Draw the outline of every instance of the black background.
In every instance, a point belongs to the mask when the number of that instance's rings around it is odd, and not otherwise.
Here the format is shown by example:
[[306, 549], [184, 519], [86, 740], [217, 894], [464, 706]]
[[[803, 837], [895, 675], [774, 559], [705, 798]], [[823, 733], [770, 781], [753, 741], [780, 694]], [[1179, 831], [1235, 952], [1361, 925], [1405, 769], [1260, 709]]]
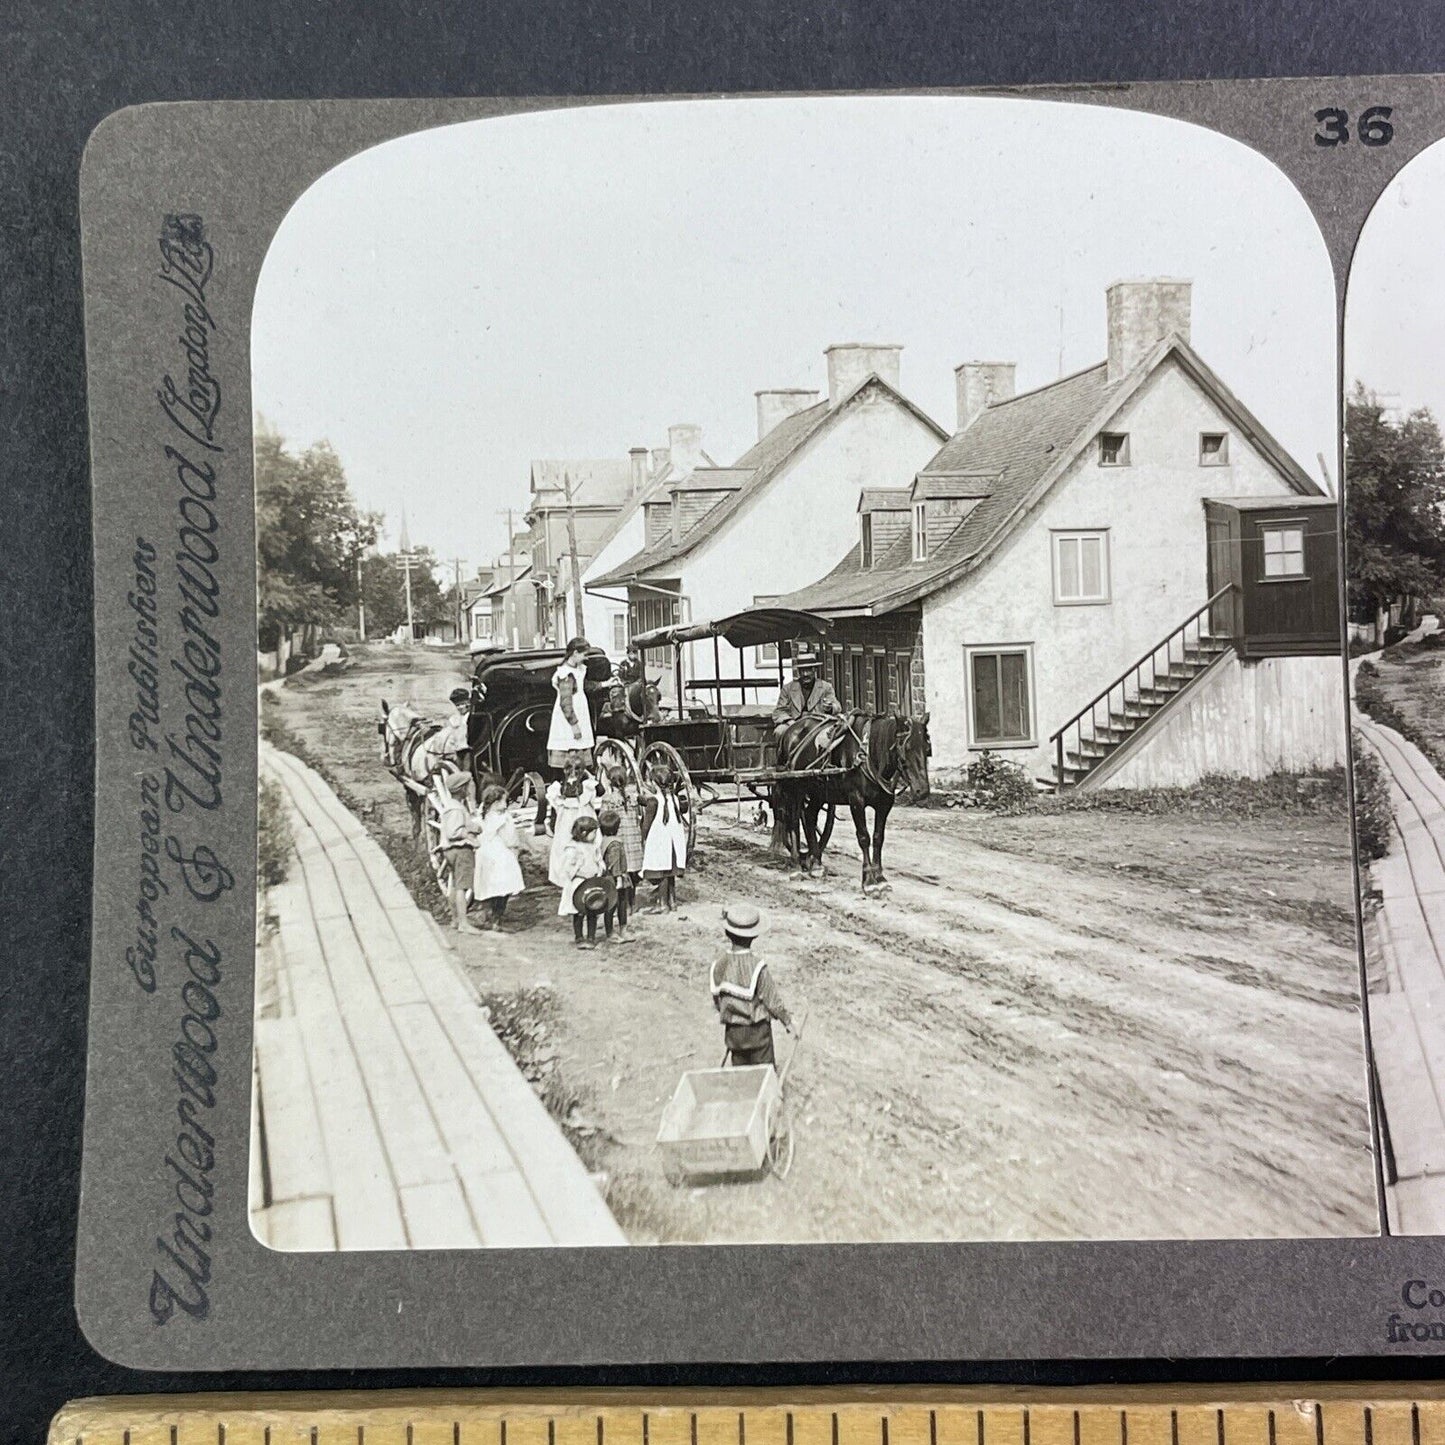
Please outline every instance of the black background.
[[90, 516], [77, 191], [80, 152], [91, 129], [113, 109], [149, 100], [805, 90], [1445, 71], [1445, 5], [1439, 0], [1149, 4], [1139, 0], [878, 0], [730, 0], [682, 5], [654, 0], [514, 0], [486, 3], [247, 0], [45, 4], [0, 0], [0, 703], [0, 1240], [0, 1417], [6, 1442], [40, 1442], [50, 1416], [66, 1399], [87, 1394], [169, 1390], [455, 1384], [521, 1385], [1043, 1381], [1402, 1378], [1445, 1373], [1430, 1360], [1312, 1361], [890, 1367], [842, 1364], [823, 1370], [696, 1369], [178, 1376], [137, 1374], [99, 1359], [80, 1335], [71, 1302], [83, 1093], [92, 773]]

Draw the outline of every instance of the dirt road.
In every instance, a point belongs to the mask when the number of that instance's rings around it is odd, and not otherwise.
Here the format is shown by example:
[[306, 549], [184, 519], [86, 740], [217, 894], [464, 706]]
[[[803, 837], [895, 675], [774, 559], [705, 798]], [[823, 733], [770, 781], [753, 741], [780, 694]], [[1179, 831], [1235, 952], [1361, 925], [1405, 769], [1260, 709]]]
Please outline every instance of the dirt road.
[[[860, 899], [850, 830], [841, 819], [827, 879], [793, 883], [756, 826], [720, 806], [703, 816], [698, 863], [681, 886], [678, 914], [642, 920], [638, 945], [577, 953], [546, 881], [541, 838], [528, 892], [508, 913], [517, 933], [458, 941], [480, 991], [499, 996], [545, 984], [553, 1003], [544, 1046], [609, 1184], [613, 1209], [634, 1241], [1024, 1239], [1354, 1235], [1377, 1232], [1345, 820], [1329, 814], [1204, 818], [1085, 812], [994, 818], [962, 810], [901, 809], [893, 815], [887, 861], [893, 891], [879, 900]], [[766, 910], [768, 931], [759, 943], [795, 1013], [808, 1008], [807, 1032], [788, 1086], [798, 1146], [789, 1179], [692, 1187], [668, 1185], [652, 1143], [662, 1108], [683, 1069], [715, 1065], [721, 1041], [705, 986], [723, 903], [744, 896]], [[288, 686], [268, 709], [315, 755], [375, 832], [395, 838], [408, 828], [399, 787], [379, 767], [374, 723], [380, 697], [407, 697], [438, 711], [463, 658], [375, 648], [342, 677]]]

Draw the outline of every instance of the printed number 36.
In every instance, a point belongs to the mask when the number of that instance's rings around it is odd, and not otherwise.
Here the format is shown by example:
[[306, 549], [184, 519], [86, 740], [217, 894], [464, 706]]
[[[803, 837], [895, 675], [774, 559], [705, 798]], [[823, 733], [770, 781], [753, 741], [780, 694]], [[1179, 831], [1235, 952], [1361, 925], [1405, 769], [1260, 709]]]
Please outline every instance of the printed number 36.
[[[1388, 145], [1394, 137], [1394, 128], [1390, 121], [1393, 107], [1378, 105], [1364, 110], [1358, 117], [1356, 133], [1361, 144], [1372, 147]], [[1314, 134], [1315, 145], [1325, 147], [1334, 147], [1348, 142], [1351, 138], [1349, 113], [1344, 109], [1329, 107], [1315, 111], [1314, 118], [1320, 127]]]

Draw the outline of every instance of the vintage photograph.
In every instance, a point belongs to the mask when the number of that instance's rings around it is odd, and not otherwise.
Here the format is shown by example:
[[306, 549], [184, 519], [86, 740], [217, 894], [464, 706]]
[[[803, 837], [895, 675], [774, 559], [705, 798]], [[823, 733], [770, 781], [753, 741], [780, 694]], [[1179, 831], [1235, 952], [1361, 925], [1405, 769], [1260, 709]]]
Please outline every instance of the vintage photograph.
[[[349, 158], [303, 193], [271, 243], [252, 314], [261, 762], [250, 1214], [255, 1235], [276, 1250], [919, 1241], [1351, 1237], [1381, 1230], [1350, 809], [1350, 701], [1342, 639], [1335, 292], [1325, 245], [1301, 196], [1270, 161], [1213, 131], [1137, 113], [1015, 98], [845, 97], [606, 104], [473, 122], [409, 135]], [[1427, 373], [1386, 359], [1416, 336], [1419, 367], [1431, 356], [1424, 281], [1351, 359], [1350, 496], [1364, 495], [1365, 457], [1433, 491], [1430, 533], [1399, 568], [1395, 481], [1350, 529], [1376, 528], [1377, 551], [1352, 553], [1356, 727], [1382, 765], [1358, 774], [1397, 802], [1378, 863], [1421, 833], [1398, 806], [1397, 733], [1426, 759], [1443, 713], [1421, 703], [1415, 734], [1380, 709], [1416, 707], [1438, 597], [1440, 449]], [[1377, 1062], [1400, 976], [1386, 896], [1370, 987]], [[1422, 268], [1435, 223], [1402, 206]]]
[[1438, 420], [1445, 415], [1445, 288], [1438, 273], [1438, 238], [1445, 219], [1445, 147], [1436, 144], [1407, 165], [1383, 193], [1362, 230], [1348, 284], [1345, 335], [1346, 531], [1356, 819], [1364, 892], [1364, 932], [1370, 1026], [1389, 1231], [1398, 1234], [1445, 1234], [1445, 631], [1445, 449]]

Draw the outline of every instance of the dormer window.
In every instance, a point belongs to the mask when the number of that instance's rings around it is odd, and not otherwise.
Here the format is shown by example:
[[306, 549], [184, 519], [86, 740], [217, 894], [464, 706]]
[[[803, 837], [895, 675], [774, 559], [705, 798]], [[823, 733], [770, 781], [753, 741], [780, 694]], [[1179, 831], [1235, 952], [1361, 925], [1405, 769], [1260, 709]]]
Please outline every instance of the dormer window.
[[1200, 450], [1199, 461], [1201, 466], [1225, 466], [1229, 465], [1228, 432], [1206, 432], [1200, 434]]
[[872, 523], [872, 515], [864, 512], [860, 517], [860, 557], [862, 570], [872, 569], [874, 559]]
[[912, 542], [912, 557], [915, 562], [925, 560], [928, 554], [928, 544], [925, 502], [919, 501], [913, 505]]
[[1127, 433], [1105, 432], [1099, 435], [1099, 466], [1127, 466], [1129, 462], [1129, 437]]

